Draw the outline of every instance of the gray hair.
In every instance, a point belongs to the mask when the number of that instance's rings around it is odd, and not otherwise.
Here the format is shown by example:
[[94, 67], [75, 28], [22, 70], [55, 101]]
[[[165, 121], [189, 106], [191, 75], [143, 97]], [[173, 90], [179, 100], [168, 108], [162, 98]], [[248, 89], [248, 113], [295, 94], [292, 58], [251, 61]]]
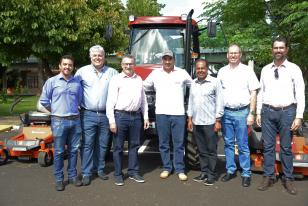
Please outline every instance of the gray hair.
[[99, 45], [96, 45], [92, 46], [89, 50], [89, 52], [90, 58], [94, 52], [100, 52], [104, 55], [102, 56], [105, 56], [105, 52], [103, 47]]

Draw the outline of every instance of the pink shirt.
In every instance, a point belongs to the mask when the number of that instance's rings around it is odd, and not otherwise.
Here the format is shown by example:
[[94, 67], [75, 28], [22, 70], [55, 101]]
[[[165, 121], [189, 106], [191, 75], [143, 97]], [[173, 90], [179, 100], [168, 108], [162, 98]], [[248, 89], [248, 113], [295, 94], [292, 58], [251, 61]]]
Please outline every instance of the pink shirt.
[[115, 123], [114, 110], [136, 111], [141, 110], [144, 117], [144, 119], [148, 119], [148, 106], [145, 94], [143, 87], [143, 83], [141, 77], [135, 74], [131, 77], [128, 76], [123, 72], [113, 77], [110, 81], [107, 100], [106, 109], [106, 113], [110, 123]]

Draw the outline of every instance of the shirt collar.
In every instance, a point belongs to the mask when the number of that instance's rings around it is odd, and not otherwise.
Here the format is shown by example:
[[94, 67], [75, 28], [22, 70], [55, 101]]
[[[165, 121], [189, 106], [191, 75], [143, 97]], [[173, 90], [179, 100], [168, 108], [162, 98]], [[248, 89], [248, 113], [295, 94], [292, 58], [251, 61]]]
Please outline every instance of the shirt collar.
[[197, 77], [196, 81], [195, 79], [195, 83], [199, 84], [203, 84], [207, 82], [211, 82], [211, 78], [210, 75], [207, 75], [205, 79], [200, 81]]
[[[285, 67], [286, 68], [289, 63], [289, 62], [286, 58], [285, 61], [279, 66], [277, 67]], [[275, 66], [274, 60], [271, 65], [271, 68], [277, 68], [276, 64]]]
[[65, 79], [62, 73], [59, 73], [57, 76], [57, 78], [61, 80], [62, 79], [66, 81], [70, 81], [74, 78], [72, 74], [68, 80]]
[[136, 78], [137, 74], [135, 73], [134, 72], [133, 76], [129, 76], [127, 75], [122, 71], [120, 74], [121, 77], [124, 78]]

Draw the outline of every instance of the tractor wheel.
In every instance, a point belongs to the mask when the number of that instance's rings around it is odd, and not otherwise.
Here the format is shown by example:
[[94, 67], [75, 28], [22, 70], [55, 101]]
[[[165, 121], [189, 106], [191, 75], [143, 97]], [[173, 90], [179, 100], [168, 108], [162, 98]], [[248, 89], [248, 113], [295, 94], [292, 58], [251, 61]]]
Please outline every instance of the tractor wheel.
[[6, 164], [7, 160], [8, 162], [8, 155], [9, 157], [8, 152], [6, 149], [2, 149], [2, 152], [0, 154], [0, 165]]
[[51, 165], [53, 161], [53, 156], [51, 151], [48, 152], [40, 151], [38, 157], [38, 164], [42, 167], [46, 167]]
[[199, 154], [195, 141], [191, 132], [188, 132], [187, 134], [186, 145], [185, 154], [186, 164], [188, 168], [196, 170], [200, 169]]

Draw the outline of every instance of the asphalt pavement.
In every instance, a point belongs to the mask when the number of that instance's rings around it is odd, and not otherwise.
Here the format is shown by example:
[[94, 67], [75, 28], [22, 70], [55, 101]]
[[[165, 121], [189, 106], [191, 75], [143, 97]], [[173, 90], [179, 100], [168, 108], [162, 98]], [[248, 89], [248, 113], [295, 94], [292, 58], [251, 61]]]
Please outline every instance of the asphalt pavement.
[[[97, 205], [134, 206], [142, 205], [167, 206], [197, 206], [201, 205], [216, 206], [277, 206], [308, 206], [308, 178], [296, 181], [295, 184], [298, 190], [298, 195], [295, 196], [288, 194], [282, 186], [280, 181], [267, 191], [263, 192], [256, 190], [262, 178], [262, 174], [256, 172], [252, 176], [252, 185], [247, 188], [241, 187], [241, 179], [239, 173], [237, 177], [229, 182], [224, 183], [219, 180], [212, 186], [206, 186], [201, 183], [194, 182], [192, 178], [199, 175], [199, 171], [191, 170], [187, 172], [189, 179], [182, 183], [175, 174], [164, 180], [160, 179], [159, 175], [161, 171], [161, 163], [159, 154], [155, 151], [149, 151], [147, 147], [140, 155], [140, 170], [146, 181], [145, 183], [137, 183], [129, 179], [125, 179], [125, 186], [115, 186], [113, 178], [113, 166], [112, 161], [107, 162], [106, 168], [106, 172], [109, 176], [109, 180], [105, 181], [98, 178], [94, 179], [90, 185], [76, 188], [72, 185], [67, 185], [64, 192], [56, 192], [55, 187], [52, 166], [48, 167], [41, 167], [34, 161], [30, 161], [22, 162], [14, 159], [9, 160], [7, 164], [0, 166], [0, 206], [31, 206], [42, 205], [49, 206], [68, 205], [80, 206], [89, 205], [93, 206]], [[224, 166], [225, 163], [223, 155], [221, 155], [218, 162], [217, 169], [220, 178], [225, 171]], [[126, 173], [127, 163], [127, 156], [125, 156], [124, 167], [124, 173]], [[78, 164], [78, 170], [80, 173], [80, 161]]]

